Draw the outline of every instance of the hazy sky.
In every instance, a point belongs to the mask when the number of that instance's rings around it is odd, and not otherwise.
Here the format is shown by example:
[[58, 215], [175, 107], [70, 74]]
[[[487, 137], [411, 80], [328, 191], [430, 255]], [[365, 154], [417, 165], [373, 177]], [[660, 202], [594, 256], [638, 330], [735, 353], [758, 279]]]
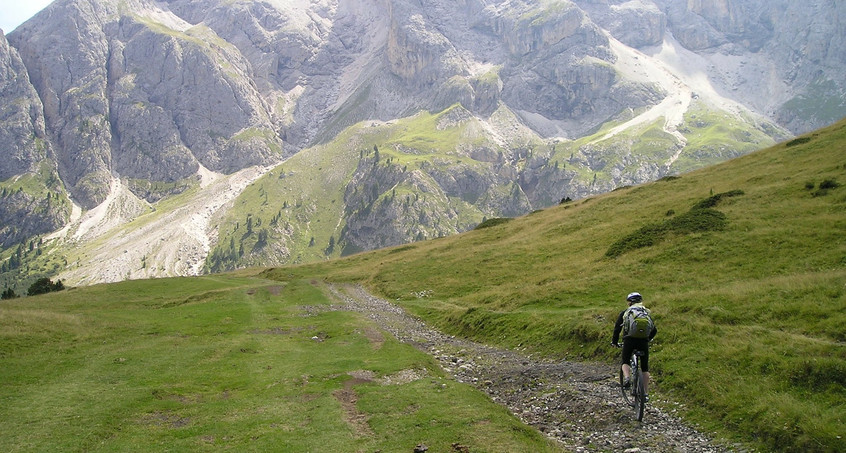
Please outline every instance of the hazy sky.
[[16, 28], [16, 27], [30, 18], [36, 13], [52, 2], [52, 0], [0, 0], [0, 27], [6, 35]]

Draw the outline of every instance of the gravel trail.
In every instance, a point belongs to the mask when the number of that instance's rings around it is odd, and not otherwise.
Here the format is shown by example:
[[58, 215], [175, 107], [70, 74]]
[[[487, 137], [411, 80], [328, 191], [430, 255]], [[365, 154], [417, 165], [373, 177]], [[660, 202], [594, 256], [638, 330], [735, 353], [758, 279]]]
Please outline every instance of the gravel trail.
[[[687, 425], [673, 414], [649, 404], [643, 423], [637, 422], [631, 409], [623, 403], [619, 394], [615, 367], [593, 363], [539, 360], [518, 351], [501, 349], [442, 334], [388, 301], [375, 297], [359, 286], [345, 285], [330, 285], [330, 291], [338, 303], [331, 306], [331, 310], [347, 310], [361, 313], [398, 339], [432, 355], [457, 381], [473, 385], [507, 408], [522, 420], [558, 442], [568, 451], [585, 452], [613, 451], [618, 452], [725, 452], [734, 450], [713, 442], [709, 437]], [[659, 395], [650, 395], [665, 408], [676, 406]]]

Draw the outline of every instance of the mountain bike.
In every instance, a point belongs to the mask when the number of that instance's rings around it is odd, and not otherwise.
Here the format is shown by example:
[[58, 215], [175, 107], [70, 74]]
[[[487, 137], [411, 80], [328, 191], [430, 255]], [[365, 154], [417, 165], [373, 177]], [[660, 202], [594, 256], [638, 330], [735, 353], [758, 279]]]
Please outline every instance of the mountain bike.
[[644, 415], [647, 397], [643, 379], [642, 371], [640, 367], [640, 358], [644, 355], [644, 351], [635, 350], [631, 357], [630, 364], [632, 372], [631, 381], [631, 386], [628, 390], [624, 386], [624, 376], [621, 368], [619, 372], [619, 380], [621, 393], [626, 404], [633, 407], [638, 421], [641, 422]]

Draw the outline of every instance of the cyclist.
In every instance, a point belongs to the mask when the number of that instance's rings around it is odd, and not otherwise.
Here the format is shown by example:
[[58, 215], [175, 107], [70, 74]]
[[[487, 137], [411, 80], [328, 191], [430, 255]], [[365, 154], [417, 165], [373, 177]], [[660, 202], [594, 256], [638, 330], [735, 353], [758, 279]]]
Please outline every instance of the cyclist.
[[[643, 376], [643, 381], [645, 393], [648, 394], [649, 375], [649, 343], [657, 333], [657, 328], [653, 326], [652, 330], [649, 334], [648, 338], [633, 338], [623, 335], [622, 354], [622, 370], [624, 377], [624, 387], [629, 388], [631, 385], [631, 377], [632, 371], [629, 365], [632, 353], [636, 350], [643, 351], [643, 355], [640, 360]], [[614, 328], [612, 343], [615, 347], [620, 347], [618, 340], [623, 329], [624, 317], [628, 308], [620, 312]], [[642, 296], [637, 292], [633, 292], [627, 295], [626, 300], [629, 307], [636, 307], [645, 308], [642, 303]]]

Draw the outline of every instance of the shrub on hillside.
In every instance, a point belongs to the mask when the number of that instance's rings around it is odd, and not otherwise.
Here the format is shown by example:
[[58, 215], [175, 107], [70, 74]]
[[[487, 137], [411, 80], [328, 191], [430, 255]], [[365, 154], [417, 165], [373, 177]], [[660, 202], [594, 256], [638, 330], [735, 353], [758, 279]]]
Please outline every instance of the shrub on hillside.
[[605, 253], [606, 257], [617, 257], [629, 251], [654, 245], [670, 234], [689, 234], [698, 232], [717, 231], [725, 229], [727, 222], [725, 214], [712, 208], [725, 198], [742, 195], [744, 192], [740, 190], [735, 190], [714, 195], [696, 204], [687, 212], [678, 216], [667, 219], [659, 223], [649, 224], [613, 243]]
[[[828, 191], [840, 187], [840, 184], [834, 179], [827, 179], [822, 181], [819, 185], [818, 190], [817, 190], [811, 194], [815, 197], [824, 196], [828, 194]], [[813, 184], [809, 189], [813, 189]], [[806, 183], [806, 189], [808, 186]]]
[[48, 277], [44, 277], [35, 281], [28, 289], [27, 294], [30, 296], [63, 290], [64, 286], [60, 279], [56, 283], [52, 282]]
[[701, 201], [695, 205], [692, 209], [703, 209], [715, 207], [721, 201], [725, 198], [728, 198], [742, 195], [745, 193], [741, 190], [738, 189], [730, 191], [713, 195], [708, 198]]
[[694, 209], [665, 222], [669, 231], [679, 234], [687, 234], [699, 232], [715, 231], [719, 231], [724, 229], [727, 223], [727, 219], [725, 214], [719, 211], [712, 209]]
[[800, 137], [787, 142], [786, 145], [788, 147], [796, 146], [798, 145], [807, 143], [811, 141], [811, 137]]
[[659, 224], [651, 224], [643, 227], [612, 244], [606, 252], [606, 257], [615, 257], [629, 251], [654, 245], [662, 240], [668, 231], [666, 223]]
[[832, 189], [836, 188], [840, 186], [839, 183], [837, 183], [835, 179], [827, 179], [823, 181], [822, 181], [819, 186], [820, 189]]
[[506, 223], [512, 220], [512, 218], [491, 218], [493, 219], [488, 219], [484, 221], [475, 227], [476, 230], [487, 228], [495, 226]]

